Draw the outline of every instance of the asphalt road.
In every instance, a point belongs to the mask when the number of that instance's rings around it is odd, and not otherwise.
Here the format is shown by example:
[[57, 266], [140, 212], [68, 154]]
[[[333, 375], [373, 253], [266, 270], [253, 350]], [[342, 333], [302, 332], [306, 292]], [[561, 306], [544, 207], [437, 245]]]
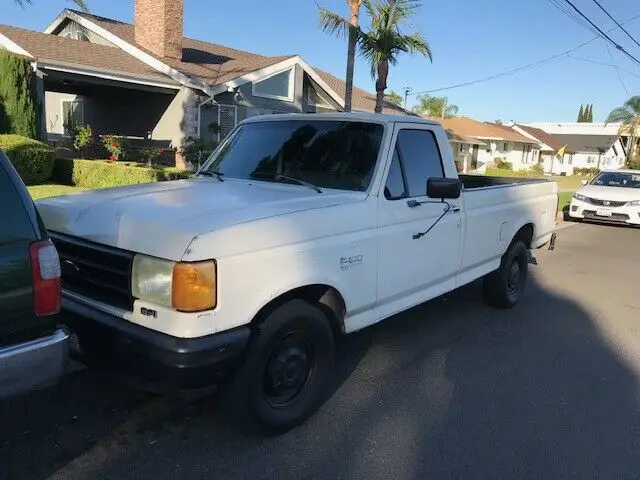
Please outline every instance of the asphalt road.
[[482, 304], [477, 284], [426, 304], [345, 339], [340, 345], [342, 357], [336, 373], [335, 393], [315, 416], [298, 429], [280, 437], [264, 438], [237, 429], [215, 397], [188, 404], [126, 390], [83, 370], [71, 373], [58, 388], [0, 404], [0, 478], [33, 479], [49, 478], [134, 479], [195, 478], [253, 479], [356, 478], [639, 478], [640, 470], [640, 230], [593, 225], [572, 225], [559, 232], [556, 252], [537, 251], [527, 294], [514, 311], [497, 311]]

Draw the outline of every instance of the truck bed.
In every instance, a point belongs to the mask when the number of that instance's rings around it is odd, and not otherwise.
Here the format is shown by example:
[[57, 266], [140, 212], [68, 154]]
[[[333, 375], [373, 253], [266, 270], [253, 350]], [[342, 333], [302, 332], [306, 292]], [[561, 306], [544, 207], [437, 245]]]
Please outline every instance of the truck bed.
[[470, 175], [460, 174], [459, 177], [462, 182], [465, 189], [473, 189], [508, 185], [519, 184], [526, 184], [544, 182], [550, 181], [546, 179], [519, 177], [502, 177], [478, 175]]

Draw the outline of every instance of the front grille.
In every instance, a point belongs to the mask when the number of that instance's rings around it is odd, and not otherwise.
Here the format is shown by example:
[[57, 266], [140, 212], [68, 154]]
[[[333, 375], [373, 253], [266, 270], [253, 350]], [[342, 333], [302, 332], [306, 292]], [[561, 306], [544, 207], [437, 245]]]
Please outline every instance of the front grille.
[[65, 290], [105, 303], [111, 306], [131, 311], [133, 307], [133, 299], [130, 288], [132, 264], [134, 253], [127, 251], [87, 241], [74, 237], [58, 234], [50, 234], [59, 254], [62, 268], [62, 285]]
[[587, 198], [588, 203], [598, 206], [616, 207], [620, 207], [625, 205], [628, 202], [618, 201], [612, 201], [596, 199], [588, 197]]
[[583, 217], [590, 219], [594, 219], [602, 221], [627, 221], [631, 218], [626, 214], [614, 213], [610, 216], [597, 216], [596, 211], [590, 210], [583, 210]]

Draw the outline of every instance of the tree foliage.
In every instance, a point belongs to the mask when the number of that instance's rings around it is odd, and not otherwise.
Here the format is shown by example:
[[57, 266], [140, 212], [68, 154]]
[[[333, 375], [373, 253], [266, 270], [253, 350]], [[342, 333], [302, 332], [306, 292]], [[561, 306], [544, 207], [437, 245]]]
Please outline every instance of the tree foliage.
[[626, 101], [623, 106], [616, 108], [610, 112], [604, 124], [615, 123], [620, 123], [621, 125], [618, 133], [629, 137], [626, 148], [627, 158], [627, 164], [637, 161], [637, 134], [640, 127], [640, 96], [633, 96]]
[[459, 111], [459, 106], [452, 104], [450, 104], [447, 97], [440, 97], [425, 94], [417, 96], [417, 104], [412, 108], [413, 112], [423, 115], [440, 118], [451, 118], [457, 116]]
[[392, 90], [391, 92], [385, 94], [385, 100], [388, 102], [401, 107], [404, 101], [402, 96], [396, 92]]
[[579, 113], [578, 115], [577, 122], [582, 123], [593, 123], [593, 104], [587, 104], [583, 105], [581, 104]]
[[[88, 11], [87, 3], [83, 0], [68, 0], [73, 3], [77, 6], [82, 10], [84, 11]], [[14, 0], [16, 4], [24, 8], [27, 4], [32, 4], [32, 0]]]
[[5, 51], [0, 51], [0, 102], [2, 106], [0, 110], [0, 133], [12, 133], [35, 139], [40, 136], [41, 106], [37, 96], [36, 85], [36, 77], [31, 67], [28, 59]]

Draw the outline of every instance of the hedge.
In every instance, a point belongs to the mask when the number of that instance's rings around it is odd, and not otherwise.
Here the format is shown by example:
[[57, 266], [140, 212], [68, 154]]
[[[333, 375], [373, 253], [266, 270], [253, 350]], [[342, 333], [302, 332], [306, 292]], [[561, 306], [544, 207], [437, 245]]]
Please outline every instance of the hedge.
[[105, 188], [135, 184], [150, 183], [187, 178], [193, 174], [191, 171], [165, 167], [147, 167], [142, 164], [122, 164], [114, 162], [95, 160], [65, 159], [59, 158], [55, 160], [52, 180], [58, 183], [89, 189]]
[[18, 135], [0, 135], [0, 149], [4, 151], [20, 175], [26, 185], [33, 185], [43, 183], [50, 179], [54, 168], [55, 158], [55, 153], [53, 149], [44, 143], [25, 137]]

